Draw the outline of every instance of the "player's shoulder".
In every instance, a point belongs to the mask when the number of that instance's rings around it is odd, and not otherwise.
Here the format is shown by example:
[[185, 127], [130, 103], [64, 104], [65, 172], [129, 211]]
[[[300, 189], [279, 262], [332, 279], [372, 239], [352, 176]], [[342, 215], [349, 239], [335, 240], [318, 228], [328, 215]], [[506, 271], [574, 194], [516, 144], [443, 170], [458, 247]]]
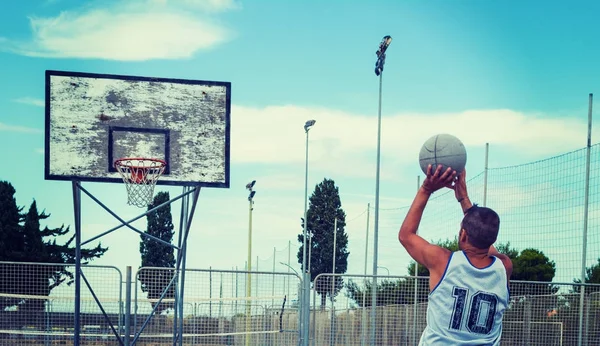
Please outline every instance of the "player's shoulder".
[[500, 260], [505, 269], [507, 274], [507, 279], [508, 277], [509, 279], [512, 274], [513, 269], [513, 265], [512, 261], [508, 255], [498, 253], [493, 255]]
[[426, 250], [426, 258], [428, 258], [428, 262], [427, 266], [430, 271], [433, 270], [444, 271], [453, 253], [452, 251], [435, 244], [430, 244]]

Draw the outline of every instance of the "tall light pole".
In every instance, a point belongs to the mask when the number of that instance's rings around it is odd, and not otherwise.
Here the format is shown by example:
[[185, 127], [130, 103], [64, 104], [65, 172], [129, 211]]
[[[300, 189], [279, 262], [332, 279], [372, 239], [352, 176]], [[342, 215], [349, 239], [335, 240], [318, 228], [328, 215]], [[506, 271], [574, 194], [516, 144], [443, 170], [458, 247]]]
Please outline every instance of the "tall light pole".
[[302, 326], [302, 333], [303, 345], [308, 345], [309, 330], [308, 332], [310, 310], [309, 306], [310, 302], [310, 274], [309, 276], [310, 268], [306, 267], [307, 259], [306, 261], [307, 229], [308, 187], [308, 140], [309, 130], [316, 122], [316, 120], [307, 120], [304, 126], [304, 129], [306, 134], [305, 161], [305, 184], [304, 207], [303, 240], [303, 257], [302, 261], [303, 279], [303, 295], [301, 312]]
[[304, 128], [306, 136], [305, 153], [305, 184], [304, 207], [303, 240], [303, 271], [308, 273], [310, 268], [307, 268], [306, 263], [306, 250], [307, 240], [306, 242], [307, 234], [307, 219], [308, 197], [308, 146], [309, 130], [316, 122], [316, 120], [309, 120], [305, 122]]
[[371, 309], [371, 345], [375, 345], [376, 323], [377, 282], [377, 271], [378, 241], [379, 202], [380, 169], [381, 133], [381, 116], [382, 94], [382, 78], [386, 55], [386, 51], [392, 40], [391, 36], [386, 35], [381, 42], [378, 50], [376, 54], [378, 58], [375, 68], [375, 73], [379, 78], [379, 95], [378, 118], [377, 147], [376, 180], [375, 202], [374, 223], [374, 242], [373, 265], [373, 283]]
[[[248, 238], [248, 257], [247, 261], [248, 265], [247, 269], [246, 292], [246, 333], [250, 332], [251, 312], [251, 305], [250, 301], [251, 293], [251, 274], [252, 252], [252, 221], [253, 201], [256, 191], [252, 190], [257, 180], [253, 180], [253, 181], [247, 184], [246, 187], [250, 192], [248, 197], [249, 205], [249, 215]], [[249, 335], [247, 334], [245, 344], [248, 346], [250, 341]]]
[[382, 266], [378, 266], [378, 268], [381, 268], [386, 270], [387, 272], [388, 277], [390, 274], [389, 269], [386, 267]]

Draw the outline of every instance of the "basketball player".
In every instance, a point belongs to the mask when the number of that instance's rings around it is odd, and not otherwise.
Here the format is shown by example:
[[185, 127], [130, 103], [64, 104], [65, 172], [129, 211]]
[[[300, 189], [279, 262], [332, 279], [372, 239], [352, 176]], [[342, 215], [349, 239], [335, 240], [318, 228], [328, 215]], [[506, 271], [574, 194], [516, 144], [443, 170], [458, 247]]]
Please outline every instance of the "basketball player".
[[[491, 209], [474, 205], [470, 202], [467, 192], [464, 169], [459, 176], [449, 167], [444, 173], [439, 165], [434, 173], [430, 164], [427, 175], [414, 200], [399, 231], [399, 240], [414, 260], [429, 270], [429, 292], [427, 312], [427, 325], [421, 336], [419, 346], [448, 345], [500, 345], [502, 329], [502, 318], [509, 301], [509, 281], [512, 271], [512, 263], [509, 257], [498, 252], [493, 245], [497, 238], [499, 227], [499, 216]], [[464, 214], [458, 236], [459, 251], [454, 252], [430, 243], [416, 234], [424, 209], [431, 194], [444, 187], [453, 189]]]

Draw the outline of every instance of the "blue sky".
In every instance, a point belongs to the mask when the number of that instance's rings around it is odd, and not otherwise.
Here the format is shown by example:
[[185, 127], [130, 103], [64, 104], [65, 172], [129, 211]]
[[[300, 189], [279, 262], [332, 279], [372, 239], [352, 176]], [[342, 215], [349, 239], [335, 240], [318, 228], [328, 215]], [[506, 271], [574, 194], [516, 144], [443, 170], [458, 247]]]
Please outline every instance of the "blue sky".
[[[483, 1], [364, 1], [297, 2], [212, 0], [166, 0], [100, 1], [34, 0], [13, 3], [0, 13], [0, 157], [5, 165], [0, 177], [15, 185], [18, 204], [28, 207], [33, 199], [51, 215], [49, 226], [73, 225], [73, 206], [70, 182], [44, 180], [44, 73], [46, 69], [159, 77], [228, 81], [232, 83], [231, 189], [203, 189], [189, 240], [188, 267], [242, 268], [247, 255], [247, 182], [257, 179], [254, 215], [253, 258], [269, 259], [275, 246], [281, 253], [291, 239], [293, 267], [304, 197], [304, 122], [310, 118], [318, 120], [310, 135], [310, 189], [325, 177], [336, 179], [347, 215], [351, 273], [363, 272], [367, 202], [374, 206], [378, 79], [374, 74], [375, 52], [384, 34], [393, 37], [384, 71], [381, 193], [380, 246], [385, 248], [378, 261], [395, 275], [404, 275], [409, 258], [395, 238], [404, 213], [392, 211], [410, 204], [420, 171], [416, 155], [425, 139], [441, 131], [461, 137], [468, 151], [467, 171], [473, 175], [483, 171], [485, 143], [490, 143], [490, 167], [499, 167], [530, 162], [586, 146], [588, 94], [600, 90], [600, 49], [596, 43], [600, 30], [594, 21], [600, 7], [596, 1], [553, 2]], [[123, 228], [101, 240], [111, 248], [96, 264], [139, 267], [138, 235]], [[124, 218], [137, 216], [139, 209], [125, 205], [125, 186], [87, 183], [83, 185]], [[84, 240], [118, 223], [85, 197], [83, 207]], [[425, 238], [439, 238], [439, 234], [422, 229]], [[177, 195], [181, 188], [156, 188]], [[458, 225], [460, 216], [443, 221]], [[174, 204], [173, 215], [178, 216], [179, 204]]]

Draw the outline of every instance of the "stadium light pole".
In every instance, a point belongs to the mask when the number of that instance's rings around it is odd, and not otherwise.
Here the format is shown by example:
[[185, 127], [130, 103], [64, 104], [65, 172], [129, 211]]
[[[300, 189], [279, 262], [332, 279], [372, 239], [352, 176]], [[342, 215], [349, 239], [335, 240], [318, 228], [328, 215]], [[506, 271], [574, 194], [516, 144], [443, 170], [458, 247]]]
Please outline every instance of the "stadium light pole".
[[378, 268], [385, 269], [387, 271], [387, 275], [390, 276], [390, 273], [388, 268], [383, 266], [378, 266]]
[[382, 97], [382, 78], [386, 55], [386, 51], [392, 40], [391, 36], [388, 35], [384, 36], [376, 53], [378, 58], [375, 67], [375, 73], [379, 78], [379, 94], [378, 117], [377, 146], [376, 178], [375, 199], [374, 224], [374, 242], [373, 265], [373, 284], [371, 308], [371, 345], [375, 346], [376, 322], [377, 283], [377, 276], [378, 236], [379, 206], [380, 165], [381, 149], [381, 119]]
[[302, 321], [303, 345], [308, 345], [308, 336], [309, 316], [310, 310], [307, 308], [310, 303], [310, 295], [309, 291], [310, 287], [310, 277], [308, 274], [311, 269], [306, 267], [307, 259], [306, 261], [307, 229], [308, 187], [308, 146], [309, 130], [316, 122], [316, 120], [309, 120], [304, 123], [304, 128], [306, 136], [305, 153], [305, 183], [304, 206], [303, 240], [303, 256], [302, 260], [303, 282], [303, 294], [301, 314]]
[[304, 128], [306, 136], [305, 151], [305, 184], [304, 207], [304, 212], [303, 235], [303, 268], [302, 266], [304, 272], [308, 272], [306, 264], [306, 249], [307, 241], [306, 243], [307, 231], [307, 218], [308, 196], [308, 148], [309, 130], [316, 122], [316, 120], [309, 120], [305, 122]]
[[[253, 181], [247, 184], [246, 187], [250, 192], [248, 197], [249, 205], [249, 214], [248, 237], [248, 252], [247, 269], [246, 292], [246, 332], [249, 333], [250, 329], [250, 325], [251, 317], [250, 319], [251, 309], [250, 299], [251, 295], [251, 279], [252, 239], [252, 223], [253, 201], [256, 192], [253, 188], [257, 180], [253, 180]], [[250, 338], [246, 335], [246, 346], [250, 345], [249, 344]]]

